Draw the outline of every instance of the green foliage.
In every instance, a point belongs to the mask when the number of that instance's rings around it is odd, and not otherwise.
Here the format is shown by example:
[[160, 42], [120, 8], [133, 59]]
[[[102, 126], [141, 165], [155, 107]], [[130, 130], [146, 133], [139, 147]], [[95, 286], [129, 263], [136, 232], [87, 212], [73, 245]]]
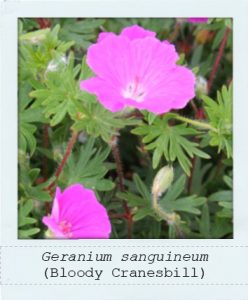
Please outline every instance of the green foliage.
[[78, 74], [80, 70], [80, 66], [78, 65], [74, 68], [74, 57], [72, 52], [68, 59], [68, 65], [66, 64], [61, 68], [58, 67], [58, 69], [54, 71], [47, 71], [43, 89], [37, 89], [31, 92], [30, 96], [36, 99], [36, 106], [44, 106], [44, 113], [46, 118], [50, 120], [50, 125], [54, 126], [60, 123], [65, 117], [67, 113], [71, 116], [75, 114], [78, 110], [80, 108], [79, 95], [80, 94], [79, 85], [75, 78]]
[[[96, 96], [87, 93], [82, 91], [80, 99], [81, 99], [83, 105], [79, 106], [77, 112], [72, 117], [75, 122], [72, 129], [79, 131], [84, 130], [90, 135], [97, 137], [101, 137], [105, 141], [109, 143], [112, 136], [117, 134], [118, 130], [119, 130], [127, 126], [135, 125], [139, 123], [136, 119], [129, 117], [123, 118], [123, 113], [112, 113], [104, 108], [97, 100]], [[86, 58], [84, 57], [82, 61], [82, 65], [80, 78], [83, 80], [89, 78], [93, 76], [92, 72], [86, 63]]]
[[[99, 31], [99, 29], [103, 24], [104, 26], [105, 20], [103, 19], [89, 19], [81, 20], [77, 21], [74, 19], [65, 18], [62, 23], [61, 28], [60, 34], [59, 35], [60, 39], [70, 42], [71, 41], [75, 41], [75, 47], [78, 48], [87, 49], [96, 38]], [[54, 23], [56, 23], [56, 19], [55, 18]]]
[[210, 146], [218, 146], [218, 153], [222, 150], [226, 151], [227, 158], [232, 157], [232, 86], [229, 87], [223, 86], [221, 90], [217, 92], [217, 102], [207, 96], [203, 96], [204, 106], [208, 118], [210, 123], [213, 127], [217, 129], [217, 132], [209, 131], [210, 141]]
[[104, 163], [108, 156], [110, 152], [110, 148], [106, 146], [104, 150], [99, 147], [96, 147], [94, 138], [89, 138], [85, 146], [81, 146], [77, 152], [70, 156], [66, 165], [60, 178], [60, 185], [65, 187], [75, 183], [79, 183], [83, 184], [87, 188], [88, 188], [100, 191], [108, 191], [114, 189], [114, 183], [110, 180], [104, 178], [109, 170], [107, 166]]
[[60, 25], [56, 25], [52, 30], [48, 29], [40, 30], [25, 34], [19, 36], [19, 64], [20, 76], [24, 79], [28, 79], [32, 77], [36, 79], [44, 79], [45, 74], [49, 63], [55, 59], [59, 56], [63, 56], [65, 53], [74, 43], [73, 41], [68, 42], [60, 41], [58, 38], [58, 33], [60, 29]]
[[177, 125], [170, 125], [170, 120], [173, 115], [167, 114], [164, 117], [160, 118], [159, 117], [155, 118], [152, 124], [148, 124], [144, 123], [140, 126], [135, 128], [132, 133], [139, 135], [145, 136], [142, 140], [146, 145], [146, 150], [153, 150], [153, 155], [152, 160], [153, 168], [157, 168], [163, 155], [168, 162], [173, 162], [177, 160], [186, 174], [190, 175], [190, 169], [192, 165], [190, 159], [195, 155], [204, 158], [209, 158], [209, 155], [200, 150], [197, 143], [186, 138], [189, 136], [196, 136], [199, 134], [197, 130], [189, 127], [185, 124]]
[[117, 194], [120, 199], [122, 199], [127, 202], [128, 206], [134, 208], [133, 213], [134, 211], [134, 215], [133, 220], [136, 221], [142, 220], [144, 218], [148, 216], [153, 216], [151, 217], [157, 218], [155, 213], [152, 207], [152, 199], [151, 194], [149, 190], [145, 184], [141, 179], [138, 174], [134, 174], [133, 178], [134, 182], [135, 188], [136, 193], [126, 192], [122, 193], [120, 192]]
[[232, 201], [233, 197], [232, 186], [232, 179], [228, 176], [226, 176], [225, 175], [224, 180], [226, 184], [230, 189], [231, 190], [222, 190], [214, 193], [210, 195], [208, 200], [211, 202], [217, 202], [220, 208], [221, 209], [217, 212], [217, 216], [221, 218], [232, 218], [233, 212], [233, 205]]
[[44, 183], [37, 185], [36, 186], [35, 182], [41, 170], [37, 169], [29, 169], [29, 167], [22, 165], [19, 171], [19, 182], [20, 180], [19, 193], [22, 195], [26, 198], [27, 198], [40, 201], [51, 201], [51, 197], [47, 191], [45, 191], [46, 186], [47, 187], [48, 183]]
[[182, 175], [169, 189], [168, 191], [163, 198], [160, 199], [159, 203], [161, 208], [167, 212], [171, 213], [174, 212], [185, 212], [198, 215], [202, 212], [196, 207], [202, 206], [206, 201], [207, 200], [203, 197], [199, 197], [195, 195], [191, 195], [186, 197], [178, 197], [181, 195], [184, 190], [186, 182], [186, 176]]
[[[50, 212], [55, 187], [59, 186], [62, 190], [74, 183], [79, 183], [90, 189], [94, 190], [99, 200], [108, 211], [112, 225], [112, 238], [146, 238], [231, 238], [233, 230], [232, 155], [232, 86], [222, 85], [232, 81], [232, 20], [220, 18], [209, 19], [208, 23], [200, 24], [191, 24], [185, 19], [180, 22], [172, 18], [107, 18], [103, 19], [69, 18], [41, 20], [21, 18], [19, 22], [18, 101], [19, 138], [18, 151], [19, 155], [18, 168], [19, 174], [18, 187], [18, 238], [44, 238], [47, 229], [42, 222], [42, 217]], [[160, 115], [128, 108], [118, 113], [113, 113], [104, 108], [95, 95], [80, 90], [80, 81], [96, 76], [87, 64], [87, 50], [90, 45], [95, 43], [100, 32], [114, 32], [119, 34], [123, 27], [138, 24], [149, 30], [154, 30], [159, 39], [173, 41], [179, 54], [178, 64], [188, 66], [198, 76], [204, 77], [203, 82], [208, 80], [225, 33], [230, 30], [226, 45], [211, 90], [202, 92], [197, 90], [195, 98], [183, 109]], [[174, 179], [169, 188], [157, 199], [158, 208], [154, 204], [154, 196], [151, 192], [157, 169], [166, 165], [173, 169]], [[78, 134], [72, 149], [67, 152], [71, 131]], [[120, 151], [120, 161], [116, 163], [110, 149], [114, 146]], [[122, 168], [124, 189], [119, 189], [120, 172]], [[64, 161], [60, 175], [55, 175]], [[41, 29], [43, 23], [51, 28]]]
[[19, 204], [18, 215], [18, 228], [19, 226], [18, 234], [19, 238], [29, 238], [36, 234], [40, 232], [40, 229], [36, 227], [30, 227], [32, 226], [36, 226], [33, 224], [37, 223], [37, 220], [31, 217], [29, 217], [29, 215], [33, 209], [33, 201], [31, 200], [23, 201], [25, 200], [21, 199]]
[[21, 116], [19, 119], [19, 129], [20, 127], [19, 136], [19, 148], [25, 153], [28, 149], [31, 155], [33, 154], [36, 148], [36, 139], [34, 135], [37, 129], [35, 123], [44, 123], [45, 119], [43, 115], [43, 112], [41, 108], [34, 108], [32, 104], [31, 100], [28, 96], [28, 87], [25, 83], [20, 89], [19, 94], [20, 103], [19, 108], [19, 115]]

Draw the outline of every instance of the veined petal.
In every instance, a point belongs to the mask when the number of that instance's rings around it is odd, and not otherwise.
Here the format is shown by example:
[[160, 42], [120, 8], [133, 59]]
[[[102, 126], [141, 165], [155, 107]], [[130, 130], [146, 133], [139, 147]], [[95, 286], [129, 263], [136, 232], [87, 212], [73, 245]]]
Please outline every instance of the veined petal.
[[185, 67], [180, 66], [176, 66], [162, 77], [156, 82], [151, 80], [149, 87], [149, 92], [145, 100], [142, 104], [144, 106], [141, 108], [149, 110], [155, 113], [160, 113], [167, 112], [172, 109], [179, 109], [185, 107], [189, 100], [195, 97], [194, 85], [195, 87], [195, 78], [194, 74], [190, 70]]
[[80, 88], [96, 95], [99, 101], [104, 107], [113, 112], [115, 112], [119, 111], [123, 109], [125, 105], [122, 102], [121, 96], [119, 90], [114, 86], [107, 82], [102, 79], [95, 77], [80, 82]]

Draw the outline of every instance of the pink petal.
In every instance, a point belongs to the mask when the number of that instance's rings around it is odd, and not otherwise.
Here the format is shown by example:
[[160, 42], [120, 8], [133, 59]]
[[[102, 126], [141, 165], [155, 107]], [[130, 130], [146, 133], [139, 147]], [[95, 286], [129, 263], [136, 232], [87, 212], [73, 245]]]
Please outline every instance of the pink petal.
[[61, 196], [61, 191], [59, 187], [56, 188], [55, 197], [53, 201], [52, 214], [52, 215], [54, 219], [58, 222], [59, 220], [59, 200]]
[[131, 49], [132, 53], [131, 58], [132, 56], [132, 62], [134, 66], [134, 74], [142, 79], [142, 82], [149, 82], [155, 79], [150, 77], [151, 71], [155, 77], [161, 76], [161, 72], [163, 72], [167, 69], [169, 69], [174, 66], [179, 57], [175, 49], [174, 45], [168, 43], [162, 42], [162, 44], [159, 40], [152, 38], [148, 38], [144, 39], [140, 39], [133, 41]]
[[137, 25], [124, 28], [120, 36], [113, 34], [104, 34], [100, 42], [89, 47], [87, 55], [87, 63], [97, 76], [81, 82], [81, 88], [96, 95], [99, 101], [108, 109], [113, 112], [120, 110], [129, 105], [141, 109], [146, 109], [156, 113], [163, 113], [175, 108], [181, 108], [185, 106], [189, 100], [194, 97], [194, 88], [195, 76], [190, 70], [184, 67], [177, 66], [176, 63], [179, 57], [174, 46], [167, 41], [162, 42], [156, 38], [154, 32], [148, 31]]
[[53, 235], [57, 238], [66, 238], [66, 236], [64, 235], [59, 227], [59, 226], [56, 220], [52, 217], [43, 217], [42, 222], [52, 231]]
[[[108, 215], [106, 210], [104, 206], [100, 204], [92, 190], [86, 189], [80, 184], [75, 184], [66, 189], [63, 193], [60, 202], [60, 208], [61, 212], [60, 215], [61, 221], [65, 220], [72, 225], [72, 234], [74, 237], [74, 231], [86, 232], [86, 233], [90, 234], [92, 227], [98, 228], [98, 233], [99, 237], [109, 235], [111, 231], [111, 227]], [[81, 238], [85, 238], [82, 235]]]
[[156, 33], [152, 31], [148, 30], [146, 30], [143, 28], [137, 25], [132, 25], [134, 26], [127, 27], [122, 30], [120, 36], [124, 36], [131, 40], [148, 37], [155, 37], [156, 35]]
[[188, 18], [188, 22], [193, 23], [207, 23], [208, 22], [208, 18], [204, 18], [200, 17], [201, 18]]
[[104, 80], [113, 86], [119, 87], [126, 83], [130, 79], [130, 75], [132, 75], [132, 62], [130, 54], [130, 46], [131, 42], [125, 37], [121, 37], [113, 35], [108, 37], [104, 39], [99, 43], [93, 45], [88, 48], [87, 57], [87, 63], [97, 76]]
[[101, 32], [98, 36], [97, 42], [101, 42], [104, 38], [108, 37], [115, 36], [115, 34], [111, 32]]
[[112, 86], [109, 82], [107, 82], [102, 79], [95, 77], [82, 81], [81, 80], [80, 87], [82, 90], [86, 90], [87, 92], [92, 93], [96, 95], [100, 103], [106, 108], [112, 112], [116, 112], [121, 110], [124, 108], [124, 104], [122, 104], [122, 101], [119, 90], [120, 90], [120, 86], [117, 90], [116, 86]]
[[150, 81], [149, 92], [144, 102], [142, 103], [143, 109], [146, 109], [155, 113], [162, 113], [167, 112], [172, 109], [177, 109], [182, 108], [186, 106], [190, 99], [194, 98], [195, 94], [194, 90], [195, 82], [195, 76], [190, 70], [185, 67], [177, 66], [171, 70], [162, 77], [157, 81]]

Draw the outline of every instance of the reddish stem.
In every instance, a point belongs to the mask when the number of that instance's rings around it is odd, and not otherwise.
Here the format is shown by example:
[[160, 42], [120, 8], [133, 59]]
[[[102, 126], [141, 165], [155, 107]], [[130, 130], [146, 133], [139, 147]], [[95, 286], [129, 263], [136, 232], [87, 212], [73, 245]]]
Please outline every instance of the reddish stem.
[[66, 150], [61, 162], [57, 169], [55, 173], [55, 181], [52, 182], [47, 188], [48, 191], [52, 191], [51, 190], [55, 184], [55, 182], [58, 178], [63, 170], [64, 167], [71, 153], [77, 139], [78, 133], [75, 131], [73, 131], [70, 140], [68, 142]]
[[211, 72], [208, 83], [208, 91], [210, 91], [212, 87], [214, 79], [215, 79], [220, 63], [220, 62], [222, 58], [225, 46], [227, 42], [228, 37], [231, 30], [230, 28], [227, 28], [225, 31], [223, 38], [220, 45], [216, 59]]
[[[118, 146], [118, 140], [117, 136], [113, 136], [112, 138], [111, 145], [112, 152], [114, 159], [116, 163], [116, 169], [118, 178], [119, 188], [121, 192], [125, 192], [124, 179], [122, 163]], [[131, 239], [132, 237], [132, 231], [133, 223], [132, 214], [126, 202], [123, 202], [123, 207], [125, 212], [124, 217], [127, 221], [127, 235], [128, 239]]]
[[39, 25], [40, 29], [43, 29], [48, 28], [52, 25], [51, 24], [50, 20], [43, 18], [36, 18], [36, 20]]
[[188, 194], [190, 195], [191, 193], [193, 181], [193, 177], [195, 166], [196, 161], [196, 157], [194, 155], [192, 159], [191, 160], [191, 162], [192, 166], [190, 172], [190, 176], [188, 180]]
[[[43, 127], [43, 146], [46, 150], [49, 146], [49, 142], [48, 129], [49, 127], [46, 123]], [[42, 173], [44, 180], [47, 180], [48, 174], [48, 158], [45, 156], [44, 155], [42, 162]], [[36, 20], [39, 25], [40, 29], [44, 29], [50, 27], [50, 25], [51, 25], [49, 20], [42, 18], [36, 18]], [[45, 204], [45, 208], [47, 215], [50, 211], [50, 204], [51, 203], [47, 202]]]
[[177, 22], [174, 28], [174, 29], [173, 33], [169, 36], [168, 41], [170, 42], [174, 41], [174, 40], [177, 36], [179, 34], [180, 28], [180, 24], [181, 23]]

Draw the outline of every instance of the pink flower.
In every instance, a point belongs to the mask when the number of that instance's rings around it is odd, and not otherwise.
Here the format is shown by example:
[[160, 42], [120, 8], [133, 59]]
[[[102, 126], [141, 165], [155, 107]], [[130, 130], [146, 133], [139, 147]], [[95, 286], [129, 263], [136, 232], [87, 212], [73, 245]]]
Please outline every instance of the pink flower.
[[131, 106], [140, 109], [145, 109], [154, 113], [159, 114], [167, 112], [173, 109], [183, 108], [195, 95], [194, 87], [195, 81], [195, 77], [191, 70], [186, 67], [175, 65], [179, 57], [173, 45], [166, 41], [161, 41], [156, 38], [154, 32], [145, 29], [137, 25], [134, 25], [123, 29], [120, 35], [112, 33], [100, 33], [97, 43], [89, 47], [87, 54], [87, 63], [96, 76], [80, 82], [81, 90], [85, 90], [96, 95], [99, 101], [104, 107], [113, 112], [119, 111], [127, 106]]
[[48, 227], [56, 238], [69, 238], [73, 239], [94, 238], [109, 238], [111, 231], [111, 226], [109, 218], [105, 208], [98, 201], [93, 191], [85, 188], [79, 184], [74, 184], [67, 188], [61, 193], [60, 188], [57, 188], [55, 198], [53, 202], [52, 212], [50, 216], [45, 216], [42, 220], [44, 224], [48, 226]]
[[207, 23], [208, 22], [208, 18], [188, 18], [188, 22], [193, 23]]

